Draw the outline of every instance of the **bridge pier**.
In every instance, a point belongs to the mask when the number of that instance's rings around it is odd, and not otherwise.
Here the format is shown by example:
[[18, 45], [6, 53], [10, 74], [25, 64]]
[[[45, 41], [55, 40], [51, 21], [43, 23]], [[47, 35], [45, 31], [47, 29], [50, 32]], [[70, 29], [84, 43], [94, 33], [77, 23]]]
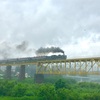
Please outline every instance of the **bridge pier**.
[[25, 78], [25, 65], [21, 65], [20, 70], [19, 76], [19, 80], [24, 80]]
[[37, 83], [42, 83], [44, 80], [44, 75], [42, 74], [35, 74], [34, 77], [34, 81]]
[[8, 65], [10, 66], [6, 66], [6, 70], [5, 77], [7, 79], [11, 79], [11, 67], [13, 66]]

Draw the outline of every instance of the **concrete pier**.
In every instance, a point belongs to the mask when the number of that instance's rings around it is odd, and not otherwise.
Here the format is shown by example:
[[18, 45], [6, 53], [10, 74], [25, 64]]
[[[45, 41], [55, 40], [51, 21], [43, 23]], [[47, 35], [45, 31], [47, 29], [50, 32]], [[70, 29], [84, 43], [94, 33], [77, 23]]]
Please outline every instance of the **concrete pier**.
[[19, 80], [24, 80], [25, 78], [25, 65], [21, 65], [20, 70], [19, 76]]
[[11, 67], [13, 66], [7, 66], [6, 69], [5, 78], [7, 79], [11, 79]]

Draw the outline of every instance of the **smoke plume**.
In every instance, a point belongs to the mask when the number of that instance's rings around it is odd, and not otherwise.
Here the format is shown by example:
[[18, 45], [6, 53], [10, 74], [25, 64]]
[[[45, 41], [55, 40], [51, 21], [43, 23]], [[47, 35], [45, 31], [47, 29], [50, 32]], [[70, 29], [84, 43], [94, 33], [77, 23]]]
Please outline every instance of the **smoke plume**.
[[28, 42], [27, 41], [23, 41], [22, 43], [17, 45], [16, 48], [17, 49], [21, 51], [25, 51], [28, 47]]
[[12, 43], [5, 41], [4, 41], [0, 43], [0, 59], [16, 58], [27, 57], [33, 57], [35, 55], [35, 51], [33, 47], [31, 46], [30, 45], [27, 41], [20, 41], [22, 42], [15, 44], [17, 43]]
[[51, 52], [54, 53], [63, 53], [64, 55], [64, 51], [58, 47], [52, 47], [48, 48], [50, 47], [44, 48], [43, 47], [39, 48], [36, 52], [36, 55], [43, 54], [47, 54]]

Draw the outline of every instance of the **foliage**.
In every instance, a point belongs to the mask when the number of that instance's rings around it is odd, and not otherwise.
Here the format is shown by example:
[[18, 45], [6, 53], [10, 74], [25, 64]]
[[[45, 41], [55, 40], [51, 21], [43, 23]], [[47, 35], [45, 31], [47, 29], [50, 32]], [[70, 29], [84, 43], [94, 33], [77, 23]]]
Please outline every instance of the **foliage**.
[[55, 89], [64, 88], [66, 88], [66, 82], [64, 80], [60, 79], [55, 83]]
[[45, 99], [46, 100], [54, 100], [54, 97], [56, 100], [56, 93], [54, 85], [50, 84], [41, 84], [39, 89], [38, 94], [37, 96], [40, 97], [44, 97]]
[[30, 79], [26, 80], [21, 82], [13, 80], [11, 81], [5, 80], [1, 80], [0, 83], [0, 100], [100, 100], [100, 84], [87, 82], [80, 82], [78, 83], [72, 79], [66, 79], [60, 78], [62, 79], [58, 79], [55, 83], [49, 82], [51, 83], [47, 83], [37, 84], [33, 82], [32, 84], [32, 82], [33, 78], [32, 80]]

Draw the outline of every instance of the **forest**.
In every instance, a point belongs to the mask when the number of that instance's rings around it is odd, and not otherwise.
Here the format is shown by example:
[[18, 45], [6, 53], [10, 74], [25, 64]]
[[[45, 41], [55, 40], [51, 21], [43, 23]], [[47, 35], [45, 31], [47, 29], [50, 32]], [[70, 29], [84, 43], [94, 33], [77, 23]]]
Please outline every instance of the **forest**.
[[68, 78], [62, 78], [64, 77], [57, 75], [59, 76], [55, 76], [51, 75], [53, 76], [47, 77], [45, 78], [43, 83], [39, 84], [34, 82], [34, 79], [32, 78], [28, 78], [22, 81], [16, 80], [7, 80], [1, 79], [0, 82], [0, 100], [100, 100], [100, 84], [95, 82], [81, 82], [74, 80], [76, 79]]

